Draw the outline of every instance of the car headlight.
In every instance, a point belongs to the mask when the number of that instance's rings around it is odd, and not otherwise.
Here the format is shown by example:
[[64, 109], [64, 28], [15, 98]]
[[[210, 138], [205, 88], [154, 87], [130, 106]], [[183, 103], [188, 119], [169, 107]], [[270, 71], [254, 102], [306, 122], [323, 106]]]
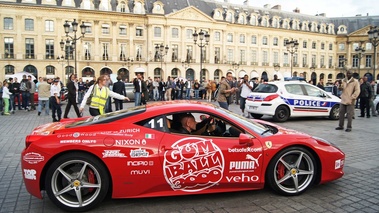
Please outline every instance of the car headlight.
[[320, 145], [331, 146], [332, 146], [338, 149], [339, 150], [341, 149], [336, 145], [333, 143], [326, 140], [322, 138], [316, 137], [313, 136], [312, 138], [316, 140]]

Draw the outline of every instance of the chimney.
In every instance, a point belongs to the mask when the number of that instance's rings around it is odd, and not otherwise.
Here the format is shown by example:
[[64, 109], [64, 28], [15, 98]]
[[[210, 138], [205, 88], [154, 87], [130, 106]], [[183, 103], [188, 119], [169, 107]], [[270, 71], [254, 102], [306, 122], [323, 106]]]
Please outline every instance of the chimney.
[[298, 13], [300, 13], [300, 9], [298, 7], [294, 9], [293, 12]]
[[281, 9], [281, 5], [275, 5], [275, 6], [270, 9], [282, 10]]
[[326, 17], [326, 13], [321, 13], [317, 15], [320, 15], [318, 16]]
[[264, 8], [268, 9], [272, 6], [270, 4], [266, 4], [265, 3]]
[[246, 6], [249, 6], [249, 0], [246, 0], [242, 3]]

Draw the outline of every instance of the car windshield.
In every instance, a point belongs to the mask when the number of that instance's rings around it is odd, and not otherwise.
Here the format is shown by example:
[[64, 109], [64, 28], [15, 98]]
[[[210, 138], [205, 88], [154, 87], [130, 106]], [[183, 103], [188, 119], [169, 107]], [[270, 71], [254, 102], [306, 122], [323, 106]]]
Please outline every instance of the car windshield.
[[278, 87], [276, 85], [272, 84], [259, 84], [257, 88], [255, 88], [253, 92], [266, 93], [276, 93], [278, 89]]
[[90, 125], [95, 124], [108, 123], [117, 120], [125, 118], [133, 115], [142, 113], [147, 110], [145, 106], [137, 106], [139, 107], [134, 107], [123, 110], [117, 111], [96, 116], [89, 117], [88, 119], [84, 120], [82, 120], [66, 125], [66, 128], [70, 128], [73, 127]]
[[266, 131], [269, 129], [264, 126], [252, 120], [239, 115], [233, 112], [226, 110], [222, 108], [216, 108], [216, 110], [218, 110], [227, 117], [231, 119], [229, 120], [237, 121], [241, 124], [247, 127], [251, 130], [255, 132], [260, 135], [266, 135], [264, 136], [272, 135], [273, 133]]

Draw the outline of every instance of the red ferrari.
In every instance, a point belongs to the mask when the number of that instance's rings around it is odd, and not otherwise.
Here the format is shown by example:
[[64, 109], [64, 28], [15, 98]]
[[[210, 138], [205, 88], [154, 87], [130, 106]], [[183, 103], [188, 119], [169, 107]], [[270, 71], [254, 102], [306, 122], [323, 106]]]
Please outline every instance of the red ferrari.
[[172, 102], [160, 102], [94, 117], [62, 120], [58, 123], [50, 123], [35, 128], [31, 134], [26, 137], [26, 146], [21, 155], [23, 177], [28, 192], [37, 197], [42, 199], [41, 190], [45, 190], [52, 202], [66, 211], [86, 211], [98, 204], [107, 196], [114, 198], [130, 198], [187, 195], [262, 189], [266, 184], [279, 193], [285, 195], [299, 195], [315, 184], [320, 184], [343, 177], [344, 152], [328, 141], [299, 132], [287, 129], [265, 121], [248, 119], [211, 104], [192, 101], [174, 101]]

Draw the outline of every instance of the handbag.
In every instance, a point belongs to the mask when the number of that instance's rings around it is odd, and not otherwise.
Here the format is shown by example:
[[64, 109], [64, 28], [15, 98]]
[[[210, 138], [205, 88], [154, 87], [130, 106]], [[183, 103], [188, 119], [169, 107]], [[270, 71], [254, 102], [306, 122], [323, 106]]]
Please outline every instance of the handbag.
[[91, 93], [86, 102], [87, 105], [90, 105], [91, 103], [91, 102], [95, 88], [96, 84], [95, 83], [92, 89]]

